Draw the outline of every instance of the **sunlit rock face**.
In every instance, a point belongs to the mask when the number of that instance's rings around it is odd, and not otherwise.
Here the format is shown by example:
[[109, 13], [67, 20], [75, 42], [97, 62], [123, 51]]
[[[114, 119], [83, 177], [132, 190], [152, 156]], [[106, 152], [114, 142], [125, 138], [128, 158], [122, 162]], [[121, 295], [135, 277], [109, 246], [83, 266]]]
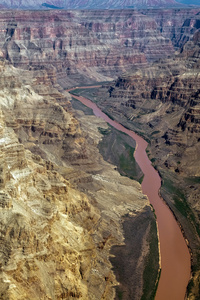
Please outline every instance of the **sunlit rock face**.
[[[100, 120], [95, 123], [92, 117], [82, 117], [81, 126], [72, 113], [68, 94], [57, 90], [49, 80], [45, 70], [38, 71], [19, 70], [2, 60], [0, 64], [0, 159], [1, 163], [0, 174], [0, 242], [1, 246], [0, 255], [1, 259], [0, 280], [1, 299], [71, 299], [114, 299], [115, 293], [113, 287], [117, 282], [111, 268], [109, 260], [109, 252], [112, 245], [123, 243], [122, 217], [127, 214], [133, 217], [139, 215], [151, 212], [149, 222], [153, 216], [146, 197], [142, 194], [140, 184], [119, 175], [113, 166], [104, 161], [97, 150], [97, 145], [101, 137], [97, 127], [107, 127], [106, 123]], [[135, 271], [142, 287], [143, 267]], [[148, 253], [140, 251], [142, 261]], [[84, 129], [90, 127], [89, 136]], [[141, 243], [148, 243], [141, 236]], [[139, 294], [143, 293], [141, 287]], [[62, 103], [63, 107], [57, 103]]]
[[182, 46], [190, 39], [191, 39], [194, 32], [198, 26], [198, 18], [199, 8], [194, 8], [189, 10], [187, 9], [161, 9], [157, 11], [155, 9], [144, 11], [144, 14], [149, 14], [147, 15], [155, 20], [159, 30], [164, 37], [170, 38], [175, 49], [178, 50]]
[[[191, 118], [182, 113], [187, 106], [185, 94], [177, 98], [177, 93], [184, 84], [195, 91], [198, 84], [198, 77], [192, 82], [188, 69], [195, 71], [198, 67], [198, 31], [189, 43], [181, 42], [183, 47], [180, 57], [185, 57], [186, 64], [180, 66], [180, 62], [175, 60], [164, 64], [162, 58], [175, 53], [176, 39], [180, 35], [179, 41], [187, 41], [181, 33], [184, 13], [192, 20], [193, 10], [183, 12], [173, 11], [166, 14], [167, 20], [155, 13], [144, 11], [101, 11], [15, 12], [4, 11], [0, 16], [0, 55], [2, 59], [0, 65], [0, 103], [1, 107], [0, 122], [0, 158], [1, 162], [0, 179], [1, 264], [0, 285], [2, 299], [41, 299], [47, 297], [51, 299], [113, 299], [115, 295], [113, 286], [117, 284], [109, 260], [109, 252], [112, 245], [123, 244], [122, 217], [127, 214], [132, 216], [149, 213], [149, 208], [146, 197], [142, 194], [140, 184], [119, 175], [114, 167], [103, 161], [96, 147], [101, 137], [98, 128], [108, 126], [102, 121], [95, 121], [93, 117], [80, 117], [80, 124], [73, 114], [70, 103], [70, 97], [62, 88], [69, 86], [96, 81], [110, 80], [120, 75], [115, 84], [108, 92], [110, 99], [118, 111], [126, 109], [128, 118], [133, 121], [134, 106], [140, 108], [139, 100], [148, 102], [151, 97], [155, 102], [147, 110], [154, 109], [153, 114], [141, 117], [142, 122], [154, 127], [157, 120], [173, 104], [177, 105], [179, 112], [175, 111], [173, 115], [177, 117], [171, 126], [178, 126], [180, 131], [185, 127], [184, 122]], [[137, 282], [133, 283], [137, 286], [137, 300], [142, 296], [144, 266], [140, 266], [136, 271]], [[144, 234], [141, 238], [147, 250], [148, 232], [144, 230]], [[193, 27], [198, 27], [198, 22], [193, 26], [190, 20], [190, 29], [185, 27], [186, 32], [193, 35]], [[137, 260], [144, 263], [144, 259], [148, 254], [146, 249]], [[148, 65], [160, 58], [160, 63], [152, 68]], [[177, 24], [178, 29], [173, 33], [173, 24]], [[166, 123], [163, 123], [163, 136], [166, 131]], [[124, 100], [118, 92], [119, 88], [124, 94]], [[129, 71], [129, 76], [120, 74]], [[129, 96], [133, 96], [134, 103]]]
[[[106, 81], [115, 78], [122, 73], [130, 71], [135, 66], [145, 67], [150, 62], [173, 55], [178, 46], [183, 45], [183, 31], [189, 29], [184, 22], [188, 18], [192, 19], [197, 12], [195, 9], [173, 10], [155, 10], [113, 10], [69, 11], [7, 11], [1, 12], [0, 19], [0, 43], [1, 55], [12, 63], [17, 67], [29, 69], [39, 69], [44, 68], [48, 69], [49, 75], [52, 79], [59, 82], [62, 86], [99, 81]], [[193, 28], [199, 24], [191, 21], [190, 26], [190, 31], [186, 36], [193, 33]]]

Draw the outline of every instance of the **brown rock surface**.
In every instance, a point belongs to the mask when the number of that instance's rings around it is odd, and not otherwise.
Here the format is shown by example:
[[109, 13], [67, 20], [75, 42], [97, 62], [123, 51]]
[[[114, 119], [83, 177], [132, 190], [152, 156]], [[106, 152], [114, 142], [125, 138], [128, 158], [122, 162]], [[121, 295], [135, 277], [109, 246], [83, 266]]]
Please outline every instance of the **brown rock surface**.
[[[114, 167], [103, 160], [96, 148], [101, 136], [97, 127], [106, 127], [105, 123], [92, 117], [86, 117], [79, 112], [76, 116], [72, 113], [69, 95], [61, 88], [96, 81], [111, 80], [120, 74], [114, 85], [103, 87], [107, 94], [104, 98], [101, 91], [101, 104], [121, 122], [142, 133], [146, 131], [151, 138], [151, 158], [157, 158], [156, 164], [164, 166], [161, 170], [164, 174], [179, 174], [181, 179], [175, 178], [182, 189], [180, 181], [185, 178], [186, 170], [191, 175], [199, 175], [199, 139], [199, 30], [197, 10], [167, 10], [165, 14], [158, 10], [125, 11], [45, 11], [2, 12], [0, 16], [0, 55], [8, 60], [10, 64], [1, 59], [0, 92], [1, 105], [0, 124], [0, 158], [1, 162], [0, 175], [1, 264], [0, 287], [2, 299], [43, 299], [113, 299], [115, 293], [113, 286], [117, 284], [109, 259], [110, 246], [123, 244], [122, 216], [140, 217], [150, 214], [147, 200], [141, 193], [140, 185], [124, 177], [119, 176]], [[187, 195], [192, 213], [184, 202], [186, 215], [180, 214], [177, 208], [177, 202], [168, 195], [166, 199], [183, 226], [193, 252], [193, 266], [197, 265], [199, 244], [195, 220], [199, 213], [198, 193], [199, 189], [195, 181]], [[138, 285], [134, 291], [136, 299], [142, 296], [144, 259], [148, 254], [148, 221], [142, 230], [140, 245], [145, 251], [139, 252], [136, 260], [140, 260], [133, 277], [133, 286]], [[174, 55], [178, 46], [182, 47], [181, 53], [172, 59], [163, 61], [163, 57]], [[157, 59], [161, 59], [155, 66], [148, 66]], [[198, 285], [198, 278], [195, 282], [195, 290]], [[128, 74], [120, 75], [128, 70]], [[193, 274], [198, 277], [198, 272]]]
[[194, 10], [185, 10], [181, 11], [173, 10], [168, 10], [165, 16], [161, 10], [143, 10], [139, 11], [131, 10], [97, 10], [90, 11], [22, 11], [7, 11], [1, 12], [0, 19], [0, 36], [1, 40], [0, 47], [3, 56], [16, 66], [22, 68], [47, 69], [50, 80], [56, 80], [63, 86], [72, 86], [77, 84], [98, 81], [106, 81], [115, 78], [123, 72], [131, 71], [133, 65], [144, 65], [148, 62], [156, 59], [165, 57], [174, 54], [174, 49], [171, 40], [176, 39], [180, 32], [185, 18], [193, 16], [197, 12]]
[[[200, 171], [199, 159], [200, 147], [199, 139], [200, 133], [200, 119], [199, 108], [200, 96], [199, 92], [200, 84], [200, 54], [199, 29], [197, 25], [193, 30], [193, 34], [191, 39], [183, 45], [180, 52], [173, 59], [161, 60], [144, 69], [135, 68], [133, 72], [120, 76], [112, 85], [105, 85], [94, 95], [99, 106], [104, 108], [108, 113], [121, 123], [145, 136], [150, 141], [149, 153], [150, 157], [159, 170], [163, 179], [163, 186], [161, 192], [164, 198], [173, 211], [182, 226], [192, 251], [192, 262], [193, 280], [188, 289], [188, 295], [189, 299], [194, 299], [199, 293], [198, 289], [199, 281], [199, 223], [200, 207], [198, 199]], [[191, 22], [187, 22], [190, 29], [184, 31], [191, 33]], [[195, 24], [198, 24], [199, 14], [195, 17]]]
[[[57, 95], [61, 102], [66, 97], [57, 90], [48, 82], [49, 88], [45, 93], [45, 82], [39, 86], [34, 78], [35, 71], [21, 72], [3, 61], [0, 63], [1, 75], [1, 91], [0, 136], [1, 158], [0, 224], [1, 262], [0, 281], [1, 299], [113, 299], [115, 293], [113, 287], [117, 283], [109, 261], [109, 252], [112, 245], [117, 244], [123, 244], [122, 216], [126, 214], [133, 217], [142, 213], [149, 212], [149, 205], [146, 197], [142, 194], [139, 183], [120, 176], [113, 166], [103, 161], [96, 147], [101, 137], [97, 126], [107, 126], [104, 122], [99, 120], [95, 121], [93, 117], [80, 116], [82, 129], [70, 110], [68, 105], [63, 109], [56, 101]], [[142, 277], [143, 267], [136, 270], [142, 285]], [[92, 129], [88, 137], [84, 130], [85, 126]], [[41, 71], [40, 78], [45, 76], [45, 72]], [[148, 254], [142, 252], [141, 258]], [[33, 83], [33, 88], [27, 83]], [[42, 90], [44, 95], [39, 94]]]

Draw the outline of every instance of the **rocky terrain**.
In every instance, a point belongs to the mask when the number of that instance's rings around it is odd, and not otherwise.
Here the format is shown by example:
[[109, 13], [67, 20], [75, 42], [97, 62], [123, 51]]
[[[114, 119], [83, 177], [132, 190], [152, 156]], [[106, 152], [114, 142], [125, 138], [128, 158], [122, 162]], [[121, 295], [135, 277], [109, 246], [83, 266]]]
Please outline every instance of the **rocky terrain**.
[[[114, 166], [104, 161], [97, 148], [102, 136], [99, 127], [108, 130], [107, 125], [94, 117], [72, 110], [70, 96], [63, 88], [90, 83], [115, 80], [112, 84], [104, 83], [102, 89], [90, 95], [106, 111], [120, 122], [148, 138], [151, 144], [147, 152], [163, 177], [162, 194], [181, 224], [192, 251], [193, 278], [188, 288], [188, 299], [194, 299], [199, 293], [199, 205], [198, 201], [199, 189], [199, 76], [199, 9], [168, 10], [78, 11], [2, 11], [0, 15], [0, 74], [1, 136], [0, 140], [2, 164], [0, 178], [1, 190], [0, 194], [1, 250], [1, 264], [0, 283], [1, 299], [110, 299], [120, 299], [122, 291], [127, 295], [131, 292], [131, 299], [141, 299], [144, 287], [144, 274], [146, 259], [149, 255], [150, 228], [155, 228], [155, 220], [147, 200], [141, 192], [140, 184], [120, 175]], [[115, 278], [110, 261], [110, 249], [114, 245], [121, 245], [125, 242], [123, 253], [127, 253], [127, 244], [134, 254], [124, 280], [117, 271]], [[140, 233], [130, 242], [130, 232], [141, 223]], [[117, 247], [111, 250], [117, 256], [111, 258], [113, 264], [118, 264]], [[120, 266], [127, 265], [126, 256]], [[136, 271], [130, 276], [130, 269]], [[113, 287], [117, 285], [116, 293]]]
[[[123, 215], [131, 218], [148, 216], [140, 238], [135, 244], [141, 243], [141, 249], [134, 258], [135, 264], [139, 258], [145, 264], [145, 258], [149, 253], [148, 243], [149, 229], [151, 222], [155, 222], [153, 214], [146, 198], [142, 193], [140, 184], [125, 177], [120, 176], [113, 166], [105, 162], [97, 150], [97, 145], [101, 137], [98, 127], [107, 128], [107, 124], [103, 121], [79, 114], [80, 124], [73, 113], [69, 102], [70, 98], [68, 94], [60, 91], [48, 81], [46, 71], [19, 71], [2, 59], [0, 63], [0, 84], [1, 88], [0, 97], [1, 112], [0, 116], [1, 128], [0, 145], [1, 149], [0, 234], [1, 249], [0, 254], [1, 260], [0, 283], [1, 299], [113, 299], [115, 294], [113, 287], [117, 284], [109, 259], [111, 246], [124, 244], [122, 221]], [[142, 296], [143, 289], [143, 273], [144, 267], [135, 265], [135, 300]], [[63, 103], [63, 108], [59, 103]]]
[[195, 17], [186, 19], [180, 34], [178, 38], [181, 46], [179, 53], [172, 58], [161, 60], [145, 68], [139, 68], [135, 67], [132, 72], [126, 73], [121, 76], [112, 84], [104, 84], [102, 88], [95, 93], [91, 91], [92, 96], [101, 108], [120, 122], [144, 136], [150, 143], [148, 153], [152, 161], [158, 169], [163, 179], [163, 185], [161, 191], [162, 195], [169, 205], [183, 228], [185, 235], [189, 241], [192, 253], [192, 263], [193, 279], [188, 288], [189, 299], [198, 299], [199, 295], [199, 280], [200, 257], [199, 248], [200, 236], [199, 225], [200, 208], [198, 198], [199, 191], [200, 173], [199, 157], [200, 149], [199, 139], [200, 135], [200, 116], [199, 112], [200, 90], [200, 50], [199, 13]]
[[171, 56], [175, 53], [177, 44], [180, 43], [184, 20], [197, 14], [197, 10], [168, 10], [164, 12], [157, 10], [142, 10], [138, 11], [132, 10], [110, 10], [106, 11], [100, 10], [94, 11], [48, 11], [44, 12], [40, 11], [7, 11], [1, 12], [0, 19], [0, 45], [1, 55], [12, 63], [14, 66], [26, 69], [44, 69], [48, 70], [48, 75], [52, 81], [57, 82], [64, 87], [67, 87], [99, 81], [108, 81], [116, 78], [124, 72], [130, 71], [132, 67], [137, 65], [146, 67], [148, 63], [160, 58]]

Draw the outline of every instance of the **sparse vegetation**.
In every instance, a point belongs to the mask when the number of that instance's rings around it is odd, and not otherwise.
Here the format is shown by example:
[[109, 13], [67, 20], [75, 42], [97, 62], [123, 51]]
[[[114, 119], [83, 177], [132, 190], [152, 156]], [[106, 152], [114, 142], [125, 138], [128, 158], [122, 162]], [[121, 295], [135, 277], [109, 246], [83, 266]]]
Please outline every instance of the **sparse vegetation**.
[[112, 120], [114, 120], [114, 118], [111, 114], [104, 110], [102, 110], [104, 114], [105, 114]]
[[175, 209], [176, 208], [185, 218], [190, 219], [190, 221], [194, 226], [199, 236], [200, 236], [200, 230], [199, 225], [195, 218], [195, 216], [193, 212], [191, 207], [189, 205], [184, 192], [183, 190], [175, 185], [174, 184], [171, 179], [162, 177], [163, 181], [162, 189], [166, 192], [171, 195], [174, 202]]
[[161, 132], [158, 130], [154, 131], [151, 133], [151, 136], [157, 134]]
[[119, 300], [123, 300], [123, 290], [122, 292], [118, 286], [116, 289], [116, 292]]
[[141, 185], [144, 177], [144, 176], [143, 174], [139, 179], [140, 180], [138, 180]]
[[70, 92], [70, 93], [73, 97], [73, 94], [78, 96], [82, 96], [87, 98], [91, 100], [95, 103], [97, 102], [96, 100], [95, 93], [97, 89], [98, 88], [89, 88], [85, 89], [81, 88], [76, 88], [78, 89], [75, 89], [71, 91]]
[[198, 176], [194, 177], [189, 177], [185, 180], [190, 184], [199, 184], [200, 182], [200, 177]]
[[103, 135], [108, 135], [110, 131], [110, 129], [106, 129], [99, 127], [98, 128], [99, 132]]
[[[143, 279], [144, 283], [143, 288], [143, 294], [141, 300], [153, 300], [155, 297], [159, 279], [160, 277], [160, 270], [151, 266], [155, 266], [158, 264], [159, 258], [158, 245], [157, 228], [155, 220], [151, 220], [151, 228], [149, 237], [148, 242], [149, 240], [149, 252], [147, 258], [146, 256], [145, 268], [143, 274]], [[154, 286], [153, 290], [152, 286]]]
[[[121, 175], [137, 180], [141, 183], [144, 176], [141, 171], [134, 158], [135, 143], [133, 139], [124, 133], [121, 132], [110, 126], [108, 129], [98, 128], [100, 133], [103, 135], [103, 139], [99, 144], [99, 149], [105, 160], [112, 163], [117, 166], [117, 168]], [[151, 220], [151, 228], [148, 239], [149, 245], [149, 252], [145, 262], [145, 267], [143, 275], [144, 286], [143, 287], [143, 294], [142, 299], [154, 299], [157, 288], [160, 273], [158, 265], [159, 258], [158, 245], [157, 228], [155, 219], [155, 212], [154, 216]], [[116, 289], [117, 299], [123, 299], [123, 291], [118, 286]], [[112, 120], [113, 118], [109, 113], [104, 111]], [[85, 91], [83, 96], [86, 96]], [[138, 133], [142, 136], [144, 134]], [[155, 159], [152, 159], [154, 163]], [[124, 127], [128, 128], [127, 126]]]
[[[153, 300], [156, 292], [160, 272], [159, 267], [159, 256], [157, 234], [157, 227], [154, 216], [151, 209], [149, 207], [142, 213], [133, 218], [127, 215], [124, 220], [123, 226], [125, 239], [125, 245], [121, 246], [115, 246], [111, 249], [111, 253], [115, 255], [111, 258], [111, 262], [114, 266], [114, 270], [120, 285], [116, 287], [116, 299], [131, 299], [130, 295], [135, 293], [135, 288], [132, 284], [132, 281], [136, 279], [138, 282], [143, 284], [143, 293], [142, 298], [138, 297], [137, 299], [149, 300]], [[145, 234], [146, 236], [145, 244], [148, 243], [148, 252], [144, 251], [143, 244], [144, 240], [140, 238]], [[119, 294], [118, 291], [123, 291], [122, 298], [119, 298]], [[138, 259], [141, 259], [141, 267], [138, 266]], [[135, 272], [131, 272], [134, 268]], [[140, 279], [142, 276], [142, 282]]]
[[83, 104], [79, 101], [72, 97], [72, 101], [71, 99], [72, 106], [74, 109], [83, 111], [86, 115], [93, 115], [93, 110], [90, 108], [89, 108]]
[[117, 130], [111, 126], [108, 127], [110, 128], [106, 130], [102, 128], [99, 128], [99, 131], [104, 135], [102, 140], [99, 144], [99, 149], [105, 160], [110, 162], [117, 166], [118, 171], [121, 175], [129, 177], [130, 179], [134, 179], [141, 182], [143, 178], [143, 175], [139, 167], [136, 162], [134, 157], [135, 143], [128, 135]]

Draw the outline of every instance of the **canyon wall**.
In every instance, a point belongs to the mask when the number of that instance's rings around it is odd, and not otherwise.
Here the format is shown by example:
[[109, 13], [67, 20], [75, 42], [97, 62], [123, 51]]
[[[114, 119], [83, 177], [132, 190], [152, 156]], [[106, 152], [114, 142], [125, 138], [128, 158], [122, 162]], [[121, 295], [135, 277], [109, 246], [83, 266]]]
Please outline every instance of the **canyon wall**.
[[87, 83], [112, 80], [122, 73], [130, 71], [135, 65], [145, 66], [150, 62], [168, 56], [172, 56], [175, 52], [174, 44], [179, 43], [173, 41], [180, 32], [186, 16], [193, 17], [197, 10], [186, 10], [181, 11], [179, 10], [168, 10], [163, 13], [159, 10], [146, 10], [134, 11], [136, 10], [80, 11], [7, 11], [1, 12], [0, 19], [0, 43], [1, 55], [12, 63], [14, 66], [26, 69], [38, 69], [45, 68], [48, 72], [51, 80], [60, 83], [63, 87], [67, 87], [82, 83]]
[[179, 52], [172, 58], [162, 59], [144, 68], [135, 67], [131, 72], [122, 75], [112, 84], [104, 84], [102, 88], [94, 95], [98, 100], [98, 105], [106, 111], [110, 115], [128, 127], [138, 132], [149, 140], [150, 145], [148, 151], [150, 157], [158, 169], [162, 177], [163, 183], [161, 194], [173, 211], [177, 219], [182, 226], [185, 235], [189, 241], [192, 255], [192, 263], [193, 279], [188, 288], [189, 299], [197, 299], [199, 294], [198, 286], [199, 282], [199, 254], [199, 222], [200, 208], [198, 199], [200, 174], [199, 156], [200, 150], [200, 126], [200, 112], [199, 108], [200, 102], [200, 33], [199, 29], [200, 15], [198, 12], [194, 17], [186, 18], [181, 29], [177, 35], [175, 44], [180, 46]]
[[[150, 128], [154, 128], [163, 117], [170, 116], [173, 111], [176, 111], [176, 122], [174, 117], [172, 123], [168, 125], [170, 133], [165, 134], [166, 144], [171, 145], [175, 144], [182, 145], [188, 152], [188, 148], [198, 144], [199, 140], [199, 96], [200, 78], [199, 74], [200, 60], [200, 52], [199, 13], [194, 18], [185, 20], [183, 28], [182, 39], [186, 41], [179, 53], [172, 59], [161, 60], [143, 69], [137, 67], [131, 72], [118, 77], [114, 84], [109, 86], [107, 92], [109, 96], [105, 102], [110, 104], [114, 101], [119, 110], [126, 110], [127, 115], [130, 120], [134, 120], [137, 116], [138, 110], [144, 110], [145, 114], [149, 114], [147, 123]], [[199, 176], [199, 165], [190, 165], [188, 160], [188, 175], [192, 175]], [[158, 108], [163, 111], [158, 121]], [[184, 37], [188, 35], [188, 31], [192, 37], [189, 41]], [[187, 29], [185, 24], [188, 24]], [[191, 33], [193, 30], [193, 36]]]
[[[97, 127], [107, 128], [107, 124], [99, 119], [95, 121], [95, 117], [81, 115], [78, 122], [71, 108], [69, 94], [56, 88], [50, 81], [46, 70], [34, 71], [17, 69], [2, 59], [0, 65], [0, 126], [1, 167], [0, 174], [0, 241], [1, 245], [0, 256], [1, 260], [0, 281], [1, 299], [109, 299], [114, 299], [115, 293], [114, 286], [118, 284], [112, 270], [112, 266], [109, 260], [110, 248], [114, 245], [123, 245], [124, 241], [122, 224], [123, 216], [131, 218], [139, 217], [146, 219], [140, 241], [135, 242], [136, 248], [140, 244], [141, 249], [135, 258], [135, 278], [132, 283], [134, 287], [135, 300], [142, 296], [143, 290], [143, 274], [145, 259], [148, 255], [149, 231], [150, 224], [155, 221], [154, 216], [147, 199], [142, 193], [140, 184], [125, 177], [120, 176], [115, 167], [105, 162], [98, 151], [97, 145], [102, 137]], [[143, 266], [137, 266], [138, 258]]]
[[[1, 137], [0, 141], [2, 166], [0, 178], [1, 188], [1, 267], [0, 282], [2, 299], [23, 299], [27, 297], [54, 299], [113, 299], [115, 295], [113, 287], [118, 284], [111, 268], [109, 252], [112, 245], [122, 245], [124, 241], [122, 225], [123, 218], [148, 216], [149, 223], [144, 226], [140, 241], [141, 251], [135, 261], [142, 261], [142, 265], [135, 270], [135, 299], [141, 298], [143, 289], [143, 274], [145, 258], [148, 254], [148, 237], [150, 222], [155, 222], [153, 215], [146, 198], [141, 192], [140, 184], [120, 176], [114, 167], [103, 160], [96, 147], [102, 137], [97, 127], [108, 128], [104, 122], [85, 115], [75, 116], [71, 107], [69, 94], [63, 88], [87, 83], [116, 80], [113, 84], [104, 84], [97, 97], [101, 106], [121, 122], [143, 134], [148, 133], [151, 138], [151, 155], [161, 167], [163, 173], [179, 175], [185, 181], [186, 174], [199, 176], [199, 17], [198, 10], [166, 10], [164, 14], [160, 10], [88, 11], [5, 11], [0, 13], [0, 57]], [[196, 225], [199, 210], [197, 182], [190, 184], [188, 200], [193, 212], [183, 216], [176, 211], [181, 200], [170, 202], [170, 196], [166, 196], [178, 219], [183, 226], [193, 252], [193, 265], [197, 267], [199, 244]], [[196, 290], [198, 283], [198, 271], [193, 273], [197, 278], [193, 284]], [[181, 47], [181, 52], [177, 55], [177, 47]], [[188, 216], [188, 223], [183, 224]], [[184, 210], [189, 209], [185, 203]]]

